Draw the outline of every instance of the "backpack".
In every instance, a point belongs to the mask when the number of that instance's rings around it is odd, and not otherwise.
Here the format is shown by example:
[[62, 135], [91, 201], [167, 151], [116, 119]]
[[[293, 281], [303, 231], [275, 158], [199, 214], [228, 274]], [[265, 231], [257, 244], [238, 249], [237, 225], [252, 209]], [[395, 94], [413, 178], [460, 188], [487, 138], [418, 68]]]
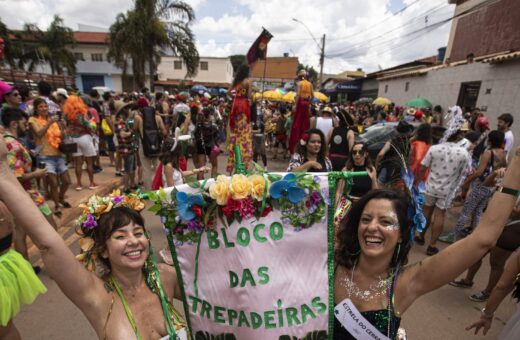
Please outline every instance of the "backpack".
[[142, 142], [143, 152], [145, 156], [150, 157], [156, 157], [160, 155], [162, 139], [155, 118], [155, 109], [152, 107], [147, 107], [143, 109], [143, 129]]

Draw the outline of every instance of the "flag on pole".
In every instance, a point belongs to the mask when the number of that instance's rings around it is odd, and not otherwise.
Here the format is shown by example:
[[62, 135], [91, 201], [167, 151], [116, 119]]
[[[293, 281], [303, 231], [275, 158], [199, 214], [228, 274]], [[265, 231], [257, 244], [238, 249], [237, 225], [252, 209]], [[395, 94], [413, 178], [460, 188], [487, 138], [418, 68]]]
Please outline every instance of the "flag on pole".
[[263, 30], [259, 37], [258, 37], [250, 48], [247, 54], [247, 60], [249, 65], [254, 63], [260, 59], [266, 59], [267, 51], [267, 46], [273, 35], [263, 27]]

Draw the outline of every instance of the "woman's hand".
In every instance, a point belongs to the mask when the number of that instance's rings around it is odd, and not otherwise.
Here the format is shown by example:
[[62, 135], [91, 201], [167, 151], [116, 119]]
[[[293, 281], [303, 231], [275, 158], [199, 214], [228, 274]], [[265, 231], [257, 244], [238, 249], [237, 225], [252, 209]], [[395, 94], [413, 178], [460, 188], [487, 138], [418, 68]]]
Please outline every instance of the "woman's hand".
[[375, 181], [377, 180], [377, 176], [376, 169], [373, 167], [367, 167], [366, 169], [368, 173], [369, 178], [373, 181]]
[[317, 170], [321, 170], [322, 168], [321, 164], [315, 161], [307, 161], [304, 165], [308, 168], [306, 169], [310, 169], [312, 168]]
[[479, 330], [482, 328], [483, 330], [483, 335], [486, 335], [492, 323], [492, 318], [488, 318], [482, 317], [480, 319], [472, 324], [466, 328], [467, 331], [472, 330], [470, 329], [475, 328], [475, 333], [473, 334], [477, 335]]

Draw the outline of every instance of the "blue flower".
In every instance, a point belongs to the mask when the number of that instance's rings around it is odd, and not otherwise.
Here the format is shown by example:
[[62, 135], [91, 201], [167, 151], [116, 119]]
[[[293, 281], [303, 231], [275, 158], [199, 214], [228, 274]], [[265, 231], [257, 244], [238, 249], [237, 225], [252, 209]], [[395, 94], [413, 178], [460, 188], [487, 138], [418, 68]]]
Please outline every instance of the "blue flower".
[[283, 197], [287, 199], [292, 203], [295, 204], [301, 201], [304, 197], [305, 193], [304, 189], [296, 186], [296, 181], [293, 179], [296, 177], [293, 173], [289, 173], [281, 180], [274, 182], [271, 186], [269, 191], [272, 198], [279, 199]]
[[183, 220], [189, 221], [195, 218], [196, 215], [192, 208], [194, 205], [201, 207], [204, 205], [204, 201], [202, 195], [189, 195], [184, 192], [177, 192], [176, 195], [177, 205], [178, 209], [178, 213]]

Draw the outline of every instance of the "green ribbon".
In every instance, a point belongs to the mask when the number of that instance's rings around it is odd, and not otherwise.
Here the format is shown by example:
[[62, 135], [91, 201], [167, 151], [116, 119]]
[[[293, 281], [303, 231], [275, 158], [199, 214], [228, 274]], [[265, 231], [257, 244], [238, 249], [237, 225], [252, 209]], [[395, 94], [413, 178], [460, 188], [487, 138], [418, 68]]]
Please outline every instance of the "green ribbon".
[[260, 210], [260, 214], [262, 214], [265, 208], [267, 196], [268, 185], [268, 181], [264, 176], [264, 190], [263, 195], [262, 202]]
[[197, 243], [197, 247], [196, 251], [195, 264], [194, 281], [194, 285], [195, 297], [198, 297], [198, 267], [199, 263], [200, 247], [202, 236], [202, 234], [200, 234]]
[[235, 173], [238, 174], [244, 174], [244, 176], [247, 172], [244, 164], [243, 163], [241, 154], [240, 147], [239, 145], [235, 144], [234, 148], [235, 168]]
[[[176, 334], [175, 329], [168, 310], [167, 300], [163, 291], [159, 273], [157, 267], [151, 243], [149, 240], [149, 254], [151, 265], [151, 271], [154, 273], [148, 273], [147, 281], [148, 280], [152, 279], [148, 276], [155, 276], [160, 299], [163, 312], [165, 318], [165, 322], [168, 334], [169, 334], [170, 340], [174, 340], [178, 338]], [[150, 240], [149, 234], [146, 232], [148, 239]], [[149, 285], [152, 283], [150, 281]]]

